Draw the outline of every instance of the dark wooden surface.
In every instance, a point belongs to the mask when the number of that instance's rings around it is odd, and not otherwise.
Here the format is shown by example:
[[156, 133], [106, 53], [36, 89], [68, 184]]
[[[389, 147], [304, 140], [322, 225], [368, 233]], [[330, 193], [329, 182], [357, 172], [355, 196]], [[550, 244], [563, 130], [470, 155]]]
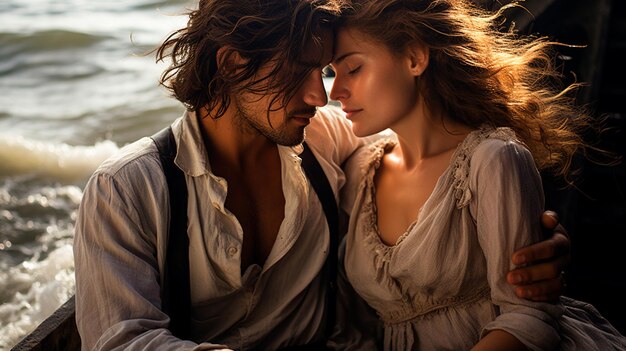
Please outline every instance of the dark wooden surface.
[[53, 314], [37, 327], [37, 329], [27, 336], [15, 346], [11, 349], [13, 351], [79, 351], [81, 347], [80, 337], [77, 330], [75, 320], [75, 300], [73, 295], [67, 302], [53, 313]]

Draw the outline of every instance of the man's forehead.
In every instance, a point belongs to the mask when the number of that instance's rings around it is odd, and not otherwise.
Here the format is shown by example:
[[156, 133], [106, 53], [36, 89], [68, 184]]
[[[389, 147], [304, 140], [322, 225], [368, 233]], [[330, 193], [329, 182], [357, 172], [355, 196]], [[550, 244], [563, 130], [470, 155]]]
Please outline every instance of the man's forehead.
[[304, 50], [301, 55], [300, 59], [300, 63], [305, 66], [314, 67], [325, 66], [332, 60], [334, 44], [334, 32], [330, 29], [321, 29], [316, 36], [319, 40], [312, 40], [307, 43]]

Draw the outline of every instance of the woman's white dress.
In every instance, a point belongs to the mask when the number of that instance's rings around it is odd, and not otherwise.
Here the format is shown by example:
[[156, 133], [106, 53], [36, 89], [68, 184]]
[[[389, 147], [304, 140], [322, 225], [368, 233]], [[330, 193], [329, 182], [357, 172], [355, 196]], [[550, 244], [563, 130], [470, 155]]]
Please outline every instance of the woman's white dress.
[[483, 128], [469, 134], [456, 150], [447, 169], [441, 177], [416, 219], [392, 247], [381, 241], [377, 229], [374, 177], [383, 157], [395, 144], [394, 140], [382, 140], [357, 152], [346, 165], [349, 178], [344, 194], [346, 203], [354, 205], [346, 240], [345, 267], [348, 279], [358, 294], [376, 311], [384, 326], [383, 349], [390, 350], [469, 350], [488, 330], [501, 329], [513, 334], [531, 350], [626, 350], [626, 340], [589, 305], [565, 298], [560, 304], [536, 303], [516, 297], [512, 286], [505, 281], [506, 273], [514, 267], [510, 260], [511, 254], [517, 249], [541, 240], [540, 218], [544, 204], [541, 180], [530, 152], [515, 137], [513, 132], [506, 128]]

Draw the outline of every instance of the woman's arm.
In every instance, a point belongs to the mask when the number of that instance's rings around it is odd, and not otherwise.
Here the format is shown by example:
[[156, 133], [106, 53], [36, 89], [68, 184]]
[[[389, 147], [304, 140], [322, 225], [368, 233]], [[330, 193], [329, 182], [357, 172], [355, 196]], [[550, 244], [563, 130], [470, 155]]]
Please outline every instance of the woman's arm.
[[487, 140], [480, 145], [472, 155], [470, 173], [470, 188], [473, 194], [470, 210], [476, 222], [478, 239], [485, 259], [492, 303], [497, 306], [498, 314], [494, 320], [483, 327], [482, 339], [477, 346], [484, 347], [497, 347], [497, 343], [509, 340], [501, 334], [506, 332], [530, 349], [539, 350], [549, 350], [559, 343], [558, 321], [561, 311], [560, 306], [547, 303], [535, 302], [519, 298], [506, 279], [507, 272], [517, 267], [510, 259], [515, 250], [543, 240], [540, 221], [544, 203], [541, 179], [529, 151], [517, 143], [498, 140]]

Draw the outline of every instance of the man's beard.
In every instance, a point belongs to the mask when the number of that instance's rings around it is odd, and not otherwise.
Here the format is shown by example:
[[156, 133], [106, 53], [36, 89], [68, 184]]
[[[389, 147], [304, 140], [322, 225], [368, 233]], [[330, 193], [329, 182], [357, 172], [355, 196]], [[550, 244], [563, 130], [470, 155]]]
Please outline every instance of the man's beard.
[[[259, 112], [247, 110], [238, 100], [234, 100], [236, 111], [235, 122], [241, 132], [247, 134], [251, 134], [262, 135], [271, 141], [279, 145], [288, 146], [294, 146], [303, 142], [305, 134], [305, 126], [295, 126], [289, 129], [286, 123], [282, 123], [276, 127], [270, 125], [267, 112]], [[258, 120], [252, 117], [252, 113], [263, 113], [267, 121], [268, 119], [268, 124], [263, 124]]]

